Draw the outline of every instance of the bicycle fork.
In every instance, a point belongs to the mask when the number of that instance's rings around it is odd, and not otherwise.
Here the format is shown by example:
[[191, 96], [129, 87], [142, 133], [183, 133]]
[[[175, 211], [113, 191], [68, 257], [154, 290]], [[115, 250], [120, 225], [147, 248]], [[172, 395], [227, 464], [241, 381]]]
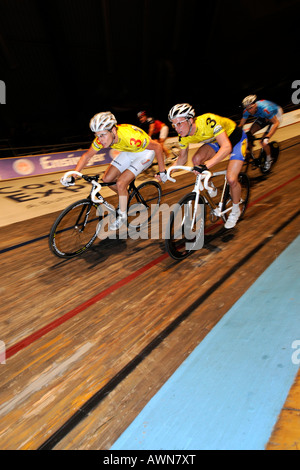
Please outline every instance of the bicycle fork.
[[[74, 226], [74, 228], [80, 232], [81, 233], [83, 232], [86, 226], [87, 222], [91, 209], [92, 205], [90, 205], [86, 212], [84, 207], [82, 208], [80, 213]], [[81, 223], [81, 218], [84, 215], [84, 220]], [[84, 210], [85, 212], [85, 216], [84, 214]]]

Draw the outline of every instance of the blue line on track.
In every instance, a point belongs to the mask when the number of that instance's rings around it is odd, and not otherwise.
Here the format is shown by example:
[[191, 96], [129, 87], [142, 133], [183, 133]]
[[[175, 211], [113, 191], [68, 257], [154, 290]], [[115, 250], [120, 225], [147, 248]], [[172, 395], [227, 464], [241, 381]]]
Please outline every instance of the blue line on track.
[[225, 450], [264, 450], [300, 366], [292, 362], [293, 352], [292, 345], [295, 340], [300, 340], [300, 265], [299, 261], [300, 245], [300, 236], [295, 240], [255, 282], [227, 313], [150, 401], [134, 421], [113, 445], [111, 450], [197, 450], [202, 449]]

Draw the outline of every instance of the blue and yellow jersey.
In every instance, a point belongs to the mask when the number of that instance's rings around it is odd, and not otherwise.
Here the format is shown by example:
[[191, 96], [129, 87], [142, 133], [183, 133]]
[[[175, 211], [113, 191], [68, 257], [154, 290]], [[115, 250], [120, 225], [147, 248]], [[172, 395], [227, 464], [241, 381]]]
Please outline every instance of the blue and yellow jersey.
[[236, 123], [230, 119], [213, 114], [208, 113], [199, 116], [195, 118], [196, 131], [193, 135], [185, 137], [180, 137], [179, 142], [180, 147], [183, 149], [187, 148], [189, 144], [194, 143], [198, 143], [202, 142], [205, 143], [214, 142], [216, 139], [216, 137], [225, 131], [228, 137], [232, 134], [236, 127]]
[[[151, 140], [148, 134], [141, 129], [135, 126], [128, 124], [121, 124], [116, 126], [117, 128], [118, 142], [109, 147], [120, 151], [133, 152], [139, 152], [145, 150]], [[92, 143], [92, 148], [97, 151], [103, 148], [97, 136]]]

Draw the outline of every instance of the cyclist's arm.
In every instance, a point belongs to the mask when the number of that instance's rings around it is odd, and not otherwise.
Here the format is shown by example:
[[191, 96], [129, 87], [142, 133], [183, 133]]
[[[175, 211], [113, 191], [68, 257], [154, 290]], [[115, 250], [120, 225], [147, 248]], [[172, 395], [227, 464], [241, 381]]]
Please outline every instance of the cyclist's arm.
[[180, 149], [178, 158], [177, 159], [171, 166], [170, 168], [172, 168], [174, 166], [183, 166], [187, 163], [188, 157], [188, 151], [189, 147], [182, 149]]
[[238, 126], [239, 127], [243, 127], [245, 124], [247, 120], [246, 118], [242, 118]]
[[265, 137], [266, 138], [271, 138], [276, 131], [280, 123], [276, 115], [272, 118], [268, 120], [273, 124], [269, 131]]
[[158, 162], [159, 172], [163, 172], [165, 171], [165, 167], [162, 149], [161, 145], [157, 142], [151, 139], [150, 140], [148, 145], [146, 148], [150, 150], [154, 150], [157, 161]]
[[75, 171], [81, 172], [82, 169], [87, 165], [90, 160], [98, 151], [99, 150], [95, 150], [92, 146], [83, 154], [82, 155], [77, 163], [76, 168], [75, 166]]
[[219, 163], [232, 153], [232, 146], [230, 141], [225, 131], [222, 132], [222, 133], [216, 136], [216, 140], [220, 147], [217, 153], [210, 159], [205, 162], [206, 165], [208, 169], [212, 168], [215, 165]]
[[156, 124], [152, 123], [149, 125], [148, 135], [151, 137], [152, 137], [154, 131], [155, 125]]

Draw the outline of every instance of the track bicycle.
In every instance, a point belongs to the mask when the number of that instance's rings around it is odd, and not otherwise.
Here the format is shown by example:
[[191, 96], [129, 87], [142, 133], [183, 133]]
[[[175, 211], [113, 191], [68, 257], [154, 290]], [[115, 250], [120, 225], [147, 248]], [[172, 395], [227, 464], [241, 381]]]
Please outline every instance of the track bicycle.
[[[247, 172], [250, 164], [253, 169], [258, 168], [261, 172], [264, 175], [268, 174], [277, 161], [279, 156], [280, 150], [278, 142], [276, 141], [268, 142], [271, 150], [271, 158], [272, 162], [271, 167], [267, 169], [265, 168], [266, 158], [266, 153], [262, 147], [257, 158], [254, 156], [253, 145], [254, 142], [259, 140], [260, 142], [265, 137], [256, 137], [252, 136], [247, 132], [248, 144], [246, 159], [246, 172]], [[271, 126], [269, 126], [264, 135], [267, 134]]]
[[[113, 186], [116, 182], [108, 183], [99, 182], [100, 175], [87, 176], [75, 171], [70, 171], [64, 174], [64, 179], [75, 174], [91, 184], [90, 193], [87, 198], [76, 201], [63, 210], [55, 221], [50, 231], [49, 238], [49, 245], [52, 252], [57, 256], [63, 258], [71, 258], [80, 255], [88, 249], [94, 242], [99, 235], [105, 224], [105, 221], [110, 222], [116, 218], [118, 209], [108, 202], [105, 199], [101, 194], [101, 188], [107, 186]], [[162, 194], [161, 185], [155, 181], [146, 181], [137, 186], [134, 179], [128, 187], [127, 227], [137, 231], [148, 224], [160, 205]]]
[[[167, 251], [172, 258], [176, 260], [181, 260], [185, 258], [195, 251], [201, 249], [204, 243], [204, 230], [207, 210], [212, 223], [216, 222], [220, 218], [226, 221], [232, 208], [232, 201], [230, 193], [230, 187], [226, 178], [226, 170], [212, 173], [207, 170], [197, 174], [195, 184], [192, 191], [181, 198], [175, 208], [171, 213], [166, 232], [165, 239], [165, 246]], [[243, 217], [248, 203], [250, 190], [250, 182], [248, 176], [242, 172], [238, 175], [242, 190], [240, 204], [241, 214], [239, 220]], [[191, 172], [196, 171], [202, 171], [200, 167], [178, 166], [173, 166], [167, 170], [167, 176], [170, 181], [176, 182], [176, 180], [170, 176], [170, 172], [179, 169]], [[209, 180], [216, 181], [216, 186], [221, 195], [216, 203], [209, 193]]]

